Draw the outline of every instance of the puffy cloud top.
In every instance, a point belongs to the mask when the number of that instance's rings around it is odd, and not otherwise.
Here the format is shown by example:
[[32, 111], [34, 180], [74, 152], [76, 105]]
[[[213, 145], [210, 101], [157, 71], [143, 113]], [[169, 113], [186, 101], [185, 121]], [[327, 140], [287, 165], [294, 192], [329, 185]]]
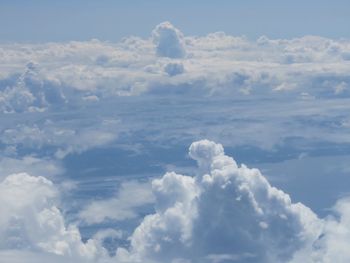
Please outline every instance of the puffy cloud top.
[[93, 259], [98, 249], [92, 240], [83, 243], [78, 229], [73, 225], [66, 227], [63, 216], [57, 206], [59, 193], [53, 183], [43, 177], [36, 177], [23, 173], [9, 175], [4, 181], [0, 183], [0, 203], [1, 207], [0, 220], [0, 251], [6, 249], [18, 249], [36, 251], [40, 251], [43, 253], [51, 253], [71, 258], [85, 258], [86, 260]]
[[190, 148], [190, 156], [198, 161], [199, 166], [204, 166], [208, 168], [207, 173], [199, 175], [195, 178], [174, 173], [168, 173], [153, 182], [153, 189], [156, 199], [156, 214], [146, 216], [131, 238], [132, 249], [131, 254], [132, 260], [147, 260], [159, 262], [227, 262], [224, 260], [243, 262], [286, 262], [291, 259], [294, 253], [304, 246], [311, 240], [317, 239], [321, 222], [310, 209], [299, 203], [292, 203], [288, 195], [270, 185], [257, 169], [250, 169], [243, 165], [239, 167], [231, 157], [225, 155], [222, 145], [206, 140], [193, 143]]
[[156, 45], [156, 51], [157, 55], [162, 57], [177, 58], [183, 58], [186, 54], [184, 42], [183, 38], [183, 34], [169, 22], [164, 22], [156, 26], [152, 33], [153, 37], [153, 40]]
[[215, 157], [224, 155], [224, 149], [222, 145], [221, 144], [217, 144], [211, 141], [207, 140], [203, 140], [192, 143], [189, 149], [189, 156], [193, 159], [197, 161], [199, 167], [202, 171], [207, 172], [209, 169], [211, 164]]

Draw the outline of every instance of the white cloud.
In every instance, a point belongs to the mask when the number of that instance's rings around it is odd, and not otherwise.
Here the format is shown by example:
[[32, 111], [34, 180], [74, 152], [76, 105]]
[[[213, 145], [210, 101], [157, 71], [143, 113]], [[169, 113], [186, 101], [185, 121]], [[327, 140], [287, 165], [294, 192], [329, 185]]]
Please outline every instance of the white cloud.
[[115, 120], [94, 118], [94, 116], [88, 116], [87, 120], [83, 123], [82, 120], [73, 121], [75, 119], [68, 121], [64, 119], [56, 121], [56, 120], [45, 119], [43, 123], [41, 119], [40, 122], [33, 121], [33, 124], [28, 123], [28, 125], [20, 123], [6, 127], [3, 127], [0, 132], [2, 136], [0, 140], [4, 145], [16, 147], [18, 145], [33, 149], [40, 149], [46, 147], [56, 147], [55, 156], [60, 159], [71, 153], [80, 153], [91, 148], [97, 147], [111, 142], [117, 138], [119, 121]]
[[333, 209], [335, 213], [325, 218], [322, 230], [322, 234], [312, 245], [312, 247], [309, 246], [302, 249], [294, 256], [292, 263], [296, 263], [301, 261], [306, 262], [334, 262], [345, 263], [349, 261], [350, 257], [350, 253], [348, 248], [350, 243], [350, 230], [349, 226], [350, 220], [350, 202], [349, 198], [341, 198], [336, 204]]
[[[338, 100], [349, 97], [349, 64], [350, 42], [311, 36], [287, 40], [262, 37], [255, 42], [219, 32], [200, 37], [186, 36], [169, 23], [162, 23], [156, 27], [149, 39], [129, 37], [117, 43], [99, 41], [35, 44], [0, 44], [0, 112], [4, 114], [0, 131], [3, 156], [0, 161], [0, 179], [11, 173], [25, 172], [50, 177], [62, 172], [60, 165], [49, 158], [64, 158], [67, 154], [76, 153], [113, 143], [121, 132], [124, 139], [152, 142], [177, 145], [179, 141], [183, 142], [202, 137], [220, 140], [229, 146], [246, 145], [270, 150], [283, 144], [289, 138], [303, 138], [307, 143], [328, 142], [335, 144], [350, 142], [347, 115], [348, 99]], [[180, 262], [254, 261], [258, 256], [261, 261], [286, 260], [293, 257], [294, 262], [318, 262], [347, 261], [348, 231], [348, 199], [340, 200], [336, 207], [336, 216], [321, 220], [304, 205], [292, 203], [288, 195], [271, 186], [257, 170], [237, 165], [233, 159], [225, 155], [222, 145], [207, 141], [193, 143], [189, 154], [199, 165], [196, 178], [171, 172], [152, 182], [156, 213], [146, 217], [131, 237], [131, 248], [118, 248], [118, 260], [154, 260]], [[65, 254], [52, 260], [70, 260], [73, 254], [85, 263], [85, 258], [94, 258], [99, 241], [107, 235], [123, 238], [119, 232], [102, 232], [87, 244], [83, 243], [77, 227], [65, 225], [64, 216], [58, 208], [59, 193], [48, 179], [21, 174], [7, 177], [0, 187], [1, 255], [19, 258], [24, 256], [35, 262], [36, 256], [47, 262], [53, 254]], [[124, 183], [117, 195], [107, 200], [93, 201], [80, 212], [81, 219], [89, 224], [138, 218], [138, 207], [152, 203], [152, 195], [147, 185], [135, 183]], [[182, 100], [155, 100], [158, 95], [179, 96]], [[131, 96], [122, 102], [118, 96]], [[26, 155], [28, 151], [39, 155]], [[38, 255], [32, 249], [40, 250]]]
[[79, 212], [79, 216], [85, 223], [89, 224], [100, 223], [106, 220], [110, 220], [121, 221], [135, 218], [139, 217], [137, 210], [140, 207], [154, 202], [154, 198], [151, 189], [150, 183], [142, 183], [134, 181], [129, 181], [123, 183], [120, 188], [117, 195], [113, 198], [96, 201], [91, 202], [88, 206], [84, 208]]
[[153, 189], [156, 200], [156, 213], [145, 217], [144, 221], [136, 229], [131, 238], [131, 260], [137, 260], [147, 259], [159, 262], [173, 262], [173, 260], [189, 260], [189, 262], [220, 262], [220, 260], [237, 260], [241, 262], [253, 262], [258, 258], [260, 262], [273, 262], [288, 261], [296, 251], [318, 238], [322, 222], [310, 209], [299, 203], [292, 203], [288, 195], [270, 185], [257, 169], [250, 169], [243, 165], [239, 168], [233, 159], [225, 155], [222, 145], [205, 140], [191, 144], [189, 155], [197, 160], [201, 173], [195, 177], [191, 177], [174, 173], [167, 173], [162, 178], [153, 181]]
[[0, 203], [1, 207], [0, 222], [0, 248], [1, 252], [8, 250], [17, 250], [47, 253], [66, 256], [72, 260], [75, 258], [80, 259], [92, 260], [98, 256], [100, 249], [95, 241], [89, 240], [85, 243], [81, 242], [81, 237], [79, 231], [76, 226], [72, 225], [66, 226], [64, 220], [63, 216], [57, 206], [59, 197], [59, 193], [52, 182], [42, 177], [34, 177], [24, 173], [8, 175], [0, 184]]
[[152, 33], [153, 41], [156, 45], [156, 51], [157, 55], [163, 57], [176, 58], [180, 58], [184, 57], [186, 53], [184, 43], [183, 34], [169, 22], [164, 22], [156, 26]]
[[207, 140], [203, 140], [196, 142], [192, 143], [189, 149], [189, 156], [193, 159], [197, 161], [199, 168], [203, 174], [204, 171], [204, 173], [208, 171], [214, 158], [218, 156], [224, 156], [224, 150], [222, 145], [221, 144], [217, 144], [211, 141]]
[[[41, 262], [45, 260], [52, 262], [158, 262], [166, 263], [193, 262], [289, 262], [323, 262], [347, 262], [350, 257], [347, 247], [350, 241], [349, 221], [350, 217], [350, 203], [348, 198], [340, 199], [334, 207], [334, 214], [322, 219], [318, 218], [309, 208], [300, 203], [293, 203], [287, 194], [271, 185], [257, 169], [251, 169], [243, 165], [239, 166], [233, 159], [225, 154], [222, 145], [206, 140], [195, 142], [190, 146], [189, 155], [197, 161], [199, 170], [195, 178], [170, 172], [152, 182], [153, 193], [155, 200], [155, 213], [146, 216], [130, 237], [130, 247], [124, 245], [117, 248], [116, 256], [109, 256], [102, 246], [104, 240], [110, 238], [126, 242], [123, 231], [112, 229], [102, 229], [86, 242], [82, 242], [80, 233], [76, 225], [66, 225], [64, 216], [58, 208], [60, 193], [53, 183], [43, 177], [35, 177], [24, 173], [8, 175], [0, 184], [0, 257], [7, 262], [22, 262], [23, 256], [30, 262]], [[117, 197], [109, 200], [97, 201], [83, 211], [84, 219], [94, 222], [101, 222], [108, 217], [117, 220], [129, 219], [135, 215], [127, 214], [137, 206], [154, 201], [147, 185], [131, 181], [123, 184]]]
[[31, 62], [26, 65], [24, 72], [18, 76], [14, 76], [12, 86], [3, 87], [3, 90], [0, 94], [0, 98], [2, 111], [8, 113], [30, 111], [43, 111], [48, 106], [52, 104], [58, 105], [66, 102], [60, 86], [56, 83], [46, 79], [42, 79], [35, 64]]
[[[346, 40], [335, 40], [313, 36], [291, 39], [270, 39], [262, 36], [256, 42], [240, 37], [231, 36], [221, 32], [212, 33], [201, 37], [185, 36], [169, 22], [164, 22], [155, 27], [149, 39], [130, 37], [116, 43], [103, 42], [95, 39], [90, 41], [61, 43], [0, 45], [3, 54], [0, 59], [0, 108], [2, 112], [10, 112], [44, 111], [54, 107], [62, 107], [66, 105], [89, 105], [97, 100], [104, 100], [114, 96], [137, 95], [150, 92], [154, 94], [161, 90], [161, 94], [172, 93], [177, 89], [182, 93], [193, 92], [197, 95], [247, 95], [254, 96], [264, 94], [276, 96], [286, 91], [300, 93], [307, 92], [311, 95], [337, 97], [350, 95], [343, 87], [349, 87], [348, 60], [344, 59], [350, 51], [350, 43]], [[171, 62], [176, 58], [182, 60]], [[329, 85], [321, 84], [328, 81]]]
[[17, 158], [6, 157], [0, 158], [0, 179], [6, 178], [9, 174], [26, 172], [40, 176], [52, 177], [59, 174], [62, 174], [64, 170], [60, 164], [56, 162], [31, 156], [24, 156], [23, 158], [15, 159]]

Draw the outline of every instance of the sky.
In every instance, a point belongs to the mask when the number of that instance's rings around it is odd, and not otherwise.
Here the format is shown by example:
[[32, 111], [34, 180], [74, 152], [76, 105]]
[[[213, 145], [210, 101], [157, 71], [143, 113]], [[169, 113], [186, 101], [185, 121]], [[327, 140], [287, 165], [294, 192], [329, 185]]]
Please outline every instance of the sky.
[[23, 263], [53, 262], [58, 263], [199, 263], [280, 263], [347, 263], [350, 259], [349, 247], [350, 241], [350, 40], [346, 26], [349, 18], [346, 1], [296, 1], [285, 3], [281, 1], [182, 1], [4, 1], [0, 1], [0, 262]]
[[152, 0], [148, 1], [134, 0], [129, 1], [111, 0], [96, 1], [92, 0], [72, 0], [52, 1], [36, 0], [30, 1], [12, 0], [0, 0], [0, 41], [35, 42], [81, 40], [96, 38], [101, 40], [116, 41], [126, 36], [133, 35], [148, 37], [151, 29], [161, 21], [170, 21], [178, 26], [187, 35], [205, 35], [211, 32], [222, 31], [232, 35], [240, 36], [244, 35], [252, 39], [265, 35], [274, 38], [291, 38], [306, 35], [317, 35], [334, 38], [350, 38], [349, 31], [347, 26], [350, 22], [349, 9], [349, 2], [345, 0], [331, 0], [285, 1], [271, 0], [263, 1], [253, 0], [243, 1], [237, 0], [201, 1], [197, 0], [191, 1]]

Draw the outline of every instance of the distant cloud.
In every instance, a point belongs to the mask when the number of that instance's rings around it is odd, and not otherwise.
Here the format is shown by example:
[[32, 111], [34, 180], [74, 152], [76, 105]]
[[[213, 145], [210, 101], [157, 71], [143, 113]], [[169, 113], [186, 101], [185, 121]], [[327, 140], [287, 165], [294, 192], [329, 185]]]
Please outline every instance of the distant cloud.
[[152, 33], [153, 41], [156, 45], [156, 51], [157, 55], [162, 57], [177, 58], [183, 58], [186, 54], [183, 34], [169, 22], [164, 22], [156, 26]]
[[47, 119], [43, 122], [37, 122], [34, 124], [27, 125], [19, 124], [11, 128], [0, 130], [1, 137], [0, 142], [1, 142], [7, 145], [13, 145], [15, 146], [20, 144], [28, 148], [37, 149], [47, 146], [55, 147], [55, 155], [59, 160], [71, 153], [83, 152], [88, 149], [106, 144], [116, 139], [118, 132], [117, 134], [118, 121], [114, 120], [99, 120], [94, 117], [86, 128], [85, 125], [80, 126], [81, 123], [74, 123], [74, 122], [66, 124], [64, 120], [60, 121], [54, 121]]
[[164, 68], [164, 71], [170, 75], [168, 76], [173, 76], [181, 74], [184, 72], [184, 67], [182, 63], [171, 63], [167, 64]]
[[308, 36], [292, 39], [270, 39], [264, 36], [255, 41], [250, 41], [243, 37], [237, 37], [218, 32], [199, 37], [193, 36], [185, 36], [169, 22], [163, 22], [155, 27], [149, 40], [136, 37], [128, 37], [117, 43], [102, 42], [96, 39], [84, 42], [53, 43], [35, 44], [0, 45], [1, 54], [0, 63], [0, 111], [7, 113], [24, 112], [42, 112], [54, 107], [86, 105], [116, 96], [138, 95], [147, 93], [158, 94], [176, 94], [191, 93], [203, 96], [213, 95], [258, 96], [263, 94], [271, 96], [283, 95], [286, 91], [290, 94], [308, 93], [312, 96], [327, 97], [348, 97], [350, 93], [349, 89], [350, 79], [347, 68], [350, 45], [348, 40], [335, 40], [314, 36]]

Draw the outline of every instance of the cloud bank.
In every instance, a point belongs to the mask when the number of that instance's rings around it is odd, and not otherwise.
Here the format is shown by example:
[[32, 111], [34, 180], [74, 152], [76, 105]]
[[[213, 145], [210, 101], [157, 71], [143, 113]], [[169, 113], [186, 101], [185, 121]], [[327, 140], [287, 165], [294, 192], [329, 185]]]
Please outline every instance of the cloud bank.
[[[218, 32], [202, 36], [186, 36], [170, 22], [164, 22], [155, 27], [148, 38], [127, 37], [116, 43], [106, 42], [95, 39], [83, 42], [27, 44], [0, 44], [0, 112], [6, 116], [0, 128], [0, 142], [7, 157], [13, 157], [27, 151], [48, 152], [59, 159], [113, 143], [119, 138], [120, 133], [129, 134], [147, 132], [148, 140], [161, 141], [165, 144], [169, 136], [185, 140], [185, 144], [203, 137], [221, 141], [229, 146], [247, 144], [267, 149], [282, 145], [290, 138], [302, 138], [308, 140], [337, 143], [349, 142], [348, 133], [348, 117], [342, 113], [347, 110], [350, 83], [349, 66], [350, 41], [341, 39], [337, 40], [313, 36], [290, 39], [273, 39], [263, 36], [255, 41]], [[148, 125], [155, 118], [178, 118], [172, 115], [173, 110], [180, 111], [188, 118], [183, 118], [169, 130], [160, 123]], [[165, 96], [180, 104], [193, 101], [192, 105], [173, 109], [174, 103], [164, 107], [161, 100]], [[156, 107], [158, 111], [143, 110], [143, 117], [132, 116], [126, 104], [138, 109]], [[199, 111], [197, 107], [204, 107], [216, 101], [218, 110]], [[230, 102], [225, 104], [226, 99], [234, 101], [241, 100], [254, 101], [250, 105]], [[335, 127], [328, 127], [331, 118], [341, 118]], [[313, 119], [302, 130], [297, 127], [306, 119]], [[190, 107], [191, 117], [184, 108]], [[202, 105], [195, 101], [203, 100]], [[203, 122], [203, 118], [212, 120]]]
[[85, 42], [0, 45], [0, 62], [1, 66], [0, 83], [0, 108], [2, 112], [39, 112], [55, 106], [89, 104], [115, 96], [132, 96], [150, 93], [154, 95], [181, 93], [189, 93], [197, 95], [207, 95], [262, 96], [280, 96], [286, 93], [307, 97], [349, 97], [349, 76], [348, 72], [350, 47], [350, 42], [346, 40], [335, 40], [314, 36], [307, 36], [290, 40], [280, 39], [270, 39], [264, 36], [255, 41], [250, 41], [242, 37], [229, 36], [222, 32], [213, 33], [206, 36], [184, 36], [181, 31], [168, 22], [164, 22], [155, 27], [150, 38], [146, 39], [128, 37], [117, 43], [103, 42], [95, 39]]

